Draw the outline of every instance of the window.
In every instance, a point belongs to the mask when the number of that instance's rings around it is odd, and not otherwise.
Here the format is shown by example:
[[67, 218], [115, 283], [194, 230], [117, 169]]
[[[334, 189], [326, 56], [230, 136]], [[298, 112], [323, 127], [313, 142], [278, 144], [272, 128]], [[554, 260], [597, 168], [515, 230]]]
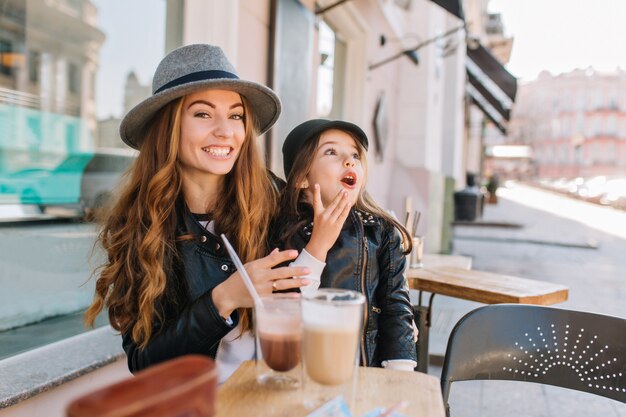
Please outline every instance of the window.
[[30, 83], [34, 84], [38, 84], [40, 77], [41, 55], [38, 51], [29, 51], [28, 68], [28, 79]]
[[80, 78], [78, 65], [72, 62], [68, 63], [68, 82], [67, 80], [68, 86], [68, 92], [73, 94], [77, 94], [80, 92], [79, 88], [80, 82]]
[[0, 39], [0, 74], [11, 76], [12, 74], [11, 58], [13, 51], [13, 46], [11, 41], [6, 39]]
[[[93, 250], [96, 230], [88, 215], [90, 210], [102, 202], [135, 156], [119, 139], [117, 129], [125, 108], [127, 75], [134, 70], [140, 84], [149, 88], [136, 89], [136, 93], [150, 94], [151, 75], [164, 54], [166, 10], [166, 2], [150, 0], [72, 0], [68, 1], [10, 1], [0, 9], [0, 114], [0, 219], [18, 219], [11, 227], [0, 230], [0, 283], [0, 359], [84, 331], [82, 313], [92, 300], [95, 283], [90, 277], [93, 269], [103, 261], [103, 254]], [[19, 221], [27, 218], [48, 219], [44, 223]], [[59, 22], [69, 22], [61, 32], [58, 28]], [[73, 222], [62, 221], [61, 216], [72, 216]], [[96, 324], [103, 325], [108, 320], [103, 316]]]
[[610, 136], [616, 136], [617, 134], [617, 116], [614, 114], [608, 115], [606, 131], [605, 133]]
[[346, 45], [339, 38], [338, 34], [325, 22], [321, 21], [319, 25], [318, 45], [319, 59], [319, 64], [317, 76], [317, 113], [318, 117], [337, 119], [342, 117], [343, 94]]

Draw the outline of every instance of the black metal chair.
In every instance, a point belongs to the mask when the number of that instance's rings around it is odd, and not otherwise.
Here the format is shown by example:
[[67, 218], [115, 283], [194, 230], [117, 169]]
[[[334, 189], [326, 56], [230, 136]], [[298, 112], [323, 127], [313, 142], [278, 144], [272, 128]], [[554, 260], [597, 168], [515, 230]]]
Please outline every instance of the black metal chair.
[[626, 319], [598, 314], [539, 306], [515, 304], [500, 304], [481, 307], [466, 314], [454, 327], [449, 339], [441, 377], [442, 392], [447, 415], [450, 416], [448, 400], [451, 383], [456, 381], [479, 380], [510, 380], [542, 383], [592, 393], [626, 403]]

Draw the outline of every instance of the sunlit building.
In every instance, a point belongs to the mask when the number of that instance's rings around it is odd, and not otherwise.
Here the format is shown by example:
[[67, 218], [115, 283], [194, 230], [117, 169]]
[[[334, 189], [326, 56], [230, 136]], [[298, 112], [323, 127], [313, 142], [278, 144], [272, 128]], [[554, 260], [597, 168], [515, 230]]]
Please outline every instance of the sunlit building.
[[511, 139], [518, 144], [529, 145], [533, 151], [533, 176], [542, 179], [572, 178], [579, 177], [587, 178], [600, 175], [611, 176], [626, 176], [626, 72], [621, 70], [605, 74], [589, 68], [556, 75], [543, 71], [536, 80], [521, 85], [511, 124]]
[[505, 69], [504, 65], [509, 61], [514, 39], [505, 35], [504, 24], [500, 14], [488, 12], [488, 0], [469, 0], [465, 2], [467, 20], [475, 23], [471, 25], [467, 45], [467, 71], [468, 75], [467, 90], [467, 104], [465, 118], [465, 149], [464, 167], [467, 172], [488, 176], [494, 172], [491, 168], [494, 159], [485, 154], [485, 147], [493, 145], [502, 145], [507, 143], [508, 137], [509, 122], [514, 101], [516, 100], [517, 79]]

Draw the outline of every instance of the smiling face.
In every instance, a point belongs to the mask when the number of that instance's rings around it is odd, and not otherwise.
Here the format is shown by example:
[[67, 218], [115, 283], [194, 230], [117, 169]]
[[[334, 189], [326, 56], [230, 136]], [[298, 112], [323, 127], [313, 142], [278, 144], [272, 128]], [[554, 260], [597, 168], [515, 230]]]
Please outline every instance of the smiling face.
[[196, 182], [215, 181], [229, 173], [232, 169], [240, 152], [245, 139], [244, 110], [242, 100], [239, 94], [231, 91], [209, 89], [188, 95], [183, 102], [181, 121], [179, 159], [183, 175], [187, 179]]
[[356, 203], [365, 182], [365, 174], [361, 159], [364, 155], [359, 150], [355, 141], [351, 135], [341, 130], [332, 129], [326, 131], [321, 134], [309, 173], [306, 177], [309, 187], [307, 191], [310, 201], [314, 184], [319, 184], [321, 189], [321, 195], [324, 206], [329, 205], [341, 190], [347, 190], [352, 206]]

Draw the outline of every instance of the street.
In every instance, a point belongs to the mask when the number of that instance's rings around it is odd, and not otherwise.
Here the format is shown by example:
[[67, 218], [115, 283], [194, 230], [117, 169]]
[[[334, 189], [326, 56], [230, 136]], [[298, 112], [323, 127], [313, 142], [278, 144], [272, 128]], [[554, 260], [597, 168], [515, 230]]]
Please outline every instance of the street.
[[[472, 269], [488, 271], [563, 284], [569, 287], [569, 300], [555, 307], [626, 317], [626, 265], [623, 260], [626, 249], [626, 213], [557, 195], [526, 186], [516, 184], [498, 191], [498, 204], [485, 206], [484, 221], [520, 224], [522, 228], [513, 228], [478, 226], [454, 226], [453, 253], [473, 257]], [[454, 382], [450, 394], [451, 415], [456, 417], [527, 416], [561, 417], [570, 416], [626, 416], [626, 404], [590, 394], [545, 385], [505, 381]], [[433, 354], [444, 355], [448, 334], [458, 319], [480, 304], [437, 295], [434, 300], [430, 347]], [[430, 366], [429, 373], [439, 376], [442, 368]]]

